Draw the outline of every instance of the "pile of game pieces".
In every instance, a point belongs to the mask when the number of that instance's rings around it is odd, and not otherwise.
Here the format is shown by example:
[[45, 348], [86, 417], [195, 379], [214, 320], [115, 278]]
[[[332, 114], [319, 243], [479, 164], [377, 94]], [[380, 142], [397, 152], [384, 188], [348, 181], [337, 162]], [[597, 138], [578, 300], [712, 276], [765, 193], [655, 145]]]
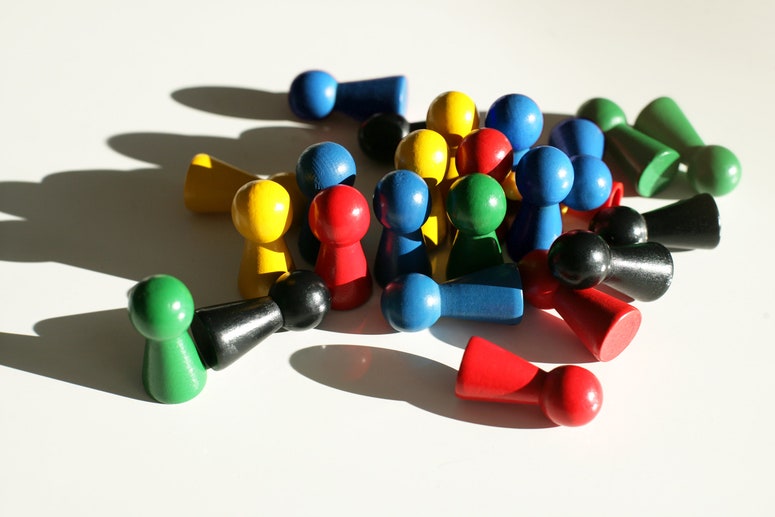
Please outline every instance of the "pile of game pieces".
[[[525, 94], [509, 93], [495, 100], [482, 118], [473, 99], [460, 91], [443, 92], [430, 103], [425, 121], [410, 123], [404, 117], [407, 81], [401, 76], [342, 83], [320, 70], [300, 74], [290, 86], [289, 104], [296, 117], [317, 121], [338, 110], [356, 119], [360, 150], [386, 167], [373, 192], [363, 193], [356, 188], [356, 163], [350, 152], [337, 142], [323, 141], [306, 148], [298, 158], [294, 173], [262, 179], [205, 154], [193, 157], [183, 189], [185, 206], [196, 213], [230, 212], [235, 229], [246, 239], [237, 284], [243, 300], [194, 310], [191, 296], [180, 281], [162, 274], [142, 280], [130, 294], [129, 317], [147, 342], [143, 378], [148, 393], [159, 402], [172, 403], [193, 399], [204, 386], [207, 368], [223, 369], [279, 329], [304, 330], [316, 327], [330, 310], [353, 310], [365, 304], [378, 289], [383, 318], [398, 332], [414, 332], [429, 328], [443, 317], [517, 326], [524, 317], [524, 303], [557, 313], [598, 361], [611, 361], [626, 349], [639, 330], [643, 315], [633, 303], [654, 301], [665, 295], [673, 280], [673, 249], [715, 249], [720, 239], [719, 211], [713, 197], [731, 192], [740, 180], [740, 163], [726, 147], [705, 145], [675, 102], [665, 96], [650, 103], [629, 126], [622, 109], [608, 99], [592, 99], [549, 131], [548, 145], [537, 145], [545, 120], [536, 102]], [[549, 420], [558, 425], [581, 426], [596, 416], [602, 404], [602, 387], [592, 372], [578, 366], [561, 366], [547, 373], [502, 347], [477, 336], [467, 336], [455, 391], [459, 398], [539, 405]], [[639, 196], [654, 196], [679, 174], [685, 174], [698, 194], [643, 214], [622, 205], [624, 186], [611, 171], [625, 176]], [[375, 258], [366, 257], [361, 241], [368, 231], [372, 212], [382, 229]], [[290, 249], [294, 245], [312, 270], [296, 269]], [[446, 268], [434, 268], [430, 255], [445, 253]], [[570, 216], [587, 224], [585, 228], [567, 229]], [[298, 242], [286, 243], [285, 236], [295, 225]]]

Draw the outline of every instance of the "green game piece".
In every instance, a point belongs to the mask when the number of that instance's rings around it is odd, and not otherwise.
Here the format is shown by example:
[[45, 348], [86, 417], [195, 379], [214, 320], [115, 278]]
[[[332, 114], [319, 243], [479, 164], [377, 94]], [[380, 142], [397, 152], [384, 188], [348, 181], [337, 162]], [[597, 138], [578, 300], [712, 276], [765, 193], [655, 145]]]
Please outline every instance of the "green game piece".
[[146, 338], [145, 352], [142, 375], [144, 387], [150, 396], [161, 403], [172, 404], [185, 402], [197, 396], [205, 386], [207, 373], [193, 341], [187, 332], [194, 315], [194, 301], [187, 287], [177, 278], [167, 275], [154, 275], [141, 280], [130, 292], [128, 309], [130, 320], [138, 332]]
[[622, 109], [612, 101], [604, 98], [595, 98], [584, 103], [577, 112], [578, 117], [591, 120], [599, 126], [605, 135], [607, 149], [620, 168], [634, 180], [636, 190], [640, 196], [650, 197], [664, 189], [674, 177], [679, 165], [679, 152], [626, 123], [626, 117]]
[[735, 188], [740, 180], [741, 168], [739, 160], [729, 149], [716, 145], [707, 146], [676, 102], [668, 97], [660, 97], [648, 104], [637, 117], [634, 127], [646, 134], [665, 143], [679, 152], [683, 163], [687, 166], [687, 176], [693, 187], [699, 192], [718, 196], [726, 194]]
[[450, 250], [446, 272], [447, 279], [451, 279], [489, 267], [503, 263], [502, 250], [495, 231], [504, 219], [506, 212], [506, 198], [503, 188], [493, 177], [480, 173], [474, 173], [460, 178], [451, 186], [447, 198], [447, 212], [452, 223], [458, 230]]

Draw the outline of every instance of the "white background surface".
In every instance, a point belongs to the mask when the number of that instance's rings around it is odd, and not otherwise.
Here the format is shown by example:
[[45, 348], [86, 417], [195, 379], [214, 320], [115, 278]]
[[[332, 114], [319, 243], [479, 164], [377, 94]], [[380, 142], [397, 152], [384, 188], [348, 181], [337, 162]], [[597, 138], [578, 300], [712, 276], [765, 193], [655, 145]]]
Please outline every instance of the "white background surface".
[[[3, 152], [0, 189], [0, 515], [772, 515], [774, 354], [770, 221], [773, 190], [771, 122], [775, 116], [775, 8], [762, 1], [716, 2], [351, 2], [104, 2], [77, 0], [66, 2], [16, 2], [4, 7], [0, 25], [0, 140]], [[242, 242], [227, 217], [201, 217], [185, 212], [181, 187], [189, 159], [202, 151], [259, 174], [293, 169], [299, 152], [316, 141], [334, 139], [351, 149], [359, 167], [356, 185], [370, 197], [375, 182], [387, 169], [368, 160], [357, 148], [355, 123], [340, 117], [310, 126], [296, 122], [283, 97], [296, 73], [322, 68], [344, 81], [405, 73], [410, 87], [408, 119], [421, 120], [432, 98], [446, 90], [466, 91], [483, 111], [502, 93], [525, 93], [548, 114], [570, 115], [588, 98], [604, 95], [618, 102], [632, 119], [650, 99], [668, 94], [677, 100], [706, 141], [731, 147], [742, 161], [743, 178], [738, 190], [718, 200], [724, 232], [718, 249], [675, 254], [675, 282], [662, 300], [638, 304], [644, 319], [639, 335], [623, 354], [609, 363], [595, 363], [563, 323], [533, 309], [518, 328], [444, 321], [427, 331], [403, 335], [391, 332], [380, 316], [378, 297], [353, 312], [331, 314], [317, 331], [274, 335], [229, 369], [209, 374], [206, 390], [190, 403], [170, 407], [150, 402], [139, 383], [143, 344], [126, 317], [126, 291], [140, 279], [154, 273], [172, 273], [189, 284], [198, 306], [233, 300]], [[606, 396], [595, 421], [581, 428], [552, 428], [535, 408], [458, 402], [453, 395], [454, 376], [469, 335], [481, 334], [547, 369], [562, 363], [580, 363], [599, 375]], [[625, 199], [638, 210], [665, 205], [670, 199]], [[373, 256], [379, 229], [374, 221], [365, 249]]]

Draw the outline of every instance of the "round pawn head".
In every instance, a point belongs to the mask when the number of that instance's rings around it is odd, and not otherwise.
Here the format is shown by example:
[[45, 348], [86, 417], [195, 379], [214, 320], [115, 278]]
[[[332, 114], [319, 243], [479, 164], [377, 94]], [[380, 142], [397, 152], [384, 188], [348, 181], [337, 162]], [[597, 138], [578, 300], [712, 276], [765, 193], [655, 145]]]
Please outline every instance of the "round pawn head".
[[493, 177], [480, 173], [460, 177], [450, 188], [447, 199], [447, 213], [454, 226], [462, 232], [474, 235], [485, 235], [495, 231], [503, 220], [506, 214], [506, 196], [500, 184]]
[[403, 235], [418, 231], [426, 221], [430, 213], [429, 189], [426, 182], [417, 174], [408, 170], [395, 170], [385, 175], [376, 185], [373, 200], [374, 213], [381, 224], [386, 228]]
[[441, 315], [441, 294], [438, 284], [428, 276], [418, 273], [410, 273], [398, 277], [393, 281], [387, 284], [382, 293], [380, 302], [383, 315], [388, 323], [396, 330], [404, 332], [414, 332], [428, 328], [437, 322]]
[[366, 155], [375, 160], [386, 163], [392, 163], [399, 142], [410, 132], [410, 123], [401, 115], [397, 113], [377, 113], [368, 118], [360, 125], [358, 133], [358, 140], [360, 148]]
[[314, 197], [311, 203], [308, 218], [310, 227], [316, 238], [325, 243], [335, 243], [342, 246], [354, 244], [362, 239], [368, 231], [370, 220], [370, 212], [368, 204], [364, 197], [356, 188], [346, 185], [336, 185], [323, 190]]
[[479, 127], [479, 115], [474, 101], [466, 94], [456, 91], [450, 91], [441, 94], [432, 101], [427, 112], [426, 123], [427, 128], [436, 131], [442, 135], [451, 149], [456, 149], [467, 134]]
[[622, 108], [612, 101], [605, 98], [594, 98], [589, 100], [580, 106], [577, 112], [577, 116], [583, 119], [587, 119], [595, 123], [604, 133], [617, 126], [626, 124], [626, 116]]
[[690, 157], [687, 164], [687, 176], [694, 189], [700, 193], [708, 193], [714, 196], [724, 195], [735, 189], [740, 180], [741, 174], [741, 165], [736, 156], [727, 148], [716, 145], [710, 145], [697, 149]]
[[546, 206], [559, 203], [566, 199], [574, 183], [574, 170], [570, 159], [565, 153], [558, 149], [550, 146], [540, 146], [529, 150], [522, 158], [516, 168], [516, 185], [524, 200], [537, 206]]
[[590, 221], [589, 230], [603, 238], [608, 244], [613, 246], [646, 242], [648, 238], [648, 229], [646, 221], [642, 215], [631, 207], [623, 206], [614, 206], [599, 210]]
[[602, 405], [603, 394], [601, 384], [595, 375], [587, 369], [574, 365], [569, 365], [556, 368], [547, 373], [541, 393], [540, 406], [545, 415], [556, 424], [566, 426], [579, 426], [587, 424], [598, 414]]
[[565, 152], [568, 156], [573, 157], [579, 155], [589, 155], [599, 158], [603, 157], [605, 140], [604, 135], [600, 128], [592, 120], [581, 118], [569, 118], [559, 123], [551, 130], [548, 141], [549, 145], [560, 149]]
[[394, 155], [394, 165], [396, 169], [404, 169], [412, 171], [434, 184], [440, 183], [444, 178], [447, 170], [449, 149], [446, 141], [440, 133], [429, 129], [418, 129], [410, 133], [399, 142]]
[[496, 129], [484, 127], [473, 131], [464, 137], [455, 155], [456, 167], [460, 176], [478, 172], [489, 175], [501, 182], [510, 171], [513, 164], [513, 153], [511, 143], [505, 135]]
[[312, 70], [298, 75], [291, 84], [288, 96], [290, 108], [297, 117], [306, 120], [317, 120], [327, 117], [333, 110], [336, 102], [337, 88], [338, 84], [334, 77], [324, 71]]
[[237, 191], [233, 200], [231, 213], [234, 226], [244, 238], [257, 243], [268, 243], [273, 242], [283, 237], [289, 229], [293, 219], [293, 211], [289, 193], [279, 183], [265, 178], [247, 183]]
[[268, 296], [279, 306], [283, 321], [283, 328], [295, 331], [307, 330], [317, 327], [331, 308], [331, 294], [322, 279], [312, 271], [304, 270], [295, 270], [282, 274], [270, 289]]
[[296, 163], [296, 179], [302, 193], [310, 200], [320, 191], [332, 186], [341, 184], [353, 186], [356, 178], [356, 164], [350, 152], [342, 145], [332, 142], [320, 142], [310, 146], [301, 153]]
[[576, 155], [571, 158], [574, 174], [573, 185], [568, 195], [562, 202], [570, 208], [579, 211], [588, 211], [601, 207], [609, 198], [611, 193], [613, 180], [610, 170], [602, 159], [589, 155]]
[[128, 307], [130, 320], [139, 333], [148, 339], [159, 341], [174, 339], [187, 331], [194, 315], [194, 302], [190, 292], [183, 282], [173, 276], [165, 275], [155, 275], [143, 279], [130, 290]]
[[511, 143], [514, 153], [527, 149], [534, 145], [539, 138], [543, 129], [544, 117], [538, 106], [531, 98], [521, 94], [507, 94], [499, 98], [490, 106], [485, 119], [485, 127], [496, 129], [503, 133]]
[[577, 289], [582, 289], [596, 286], [603, 282], [608, 275], [611, 264], [611, 255], [610, 248], [602, 238], [596, 234], [588, 231], [578, 230], [572, 230], [561, 235], [553, 243], [548, 253], [549, 268], [554, 277], [567, 286]]

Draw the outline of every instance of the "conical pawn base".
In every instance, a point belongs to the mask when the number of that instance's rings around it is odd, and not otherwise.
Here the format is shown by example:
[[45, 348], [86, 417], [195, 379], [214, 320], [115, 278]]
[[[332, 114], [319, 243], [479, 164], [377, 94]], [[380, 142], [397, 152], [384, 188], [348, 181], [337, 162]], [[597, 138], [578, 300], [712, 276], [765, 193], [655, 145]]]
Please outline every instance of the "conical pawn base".
[[184, 185], [184, 205], [190, 210], [197, 213], [229, 213], [234, 195], [244, 184], [257, 179], [257, 177], [206, 154], [197, 154], [192, 160], [188, 169]]
[[719, 210], [715, 199], [709, 193], [703, 193], [642, 214], [647, 226], [648, 239], [658, 242], [669, 248], [678, 249], [713, 249], [719, 245], [721, 228]]

